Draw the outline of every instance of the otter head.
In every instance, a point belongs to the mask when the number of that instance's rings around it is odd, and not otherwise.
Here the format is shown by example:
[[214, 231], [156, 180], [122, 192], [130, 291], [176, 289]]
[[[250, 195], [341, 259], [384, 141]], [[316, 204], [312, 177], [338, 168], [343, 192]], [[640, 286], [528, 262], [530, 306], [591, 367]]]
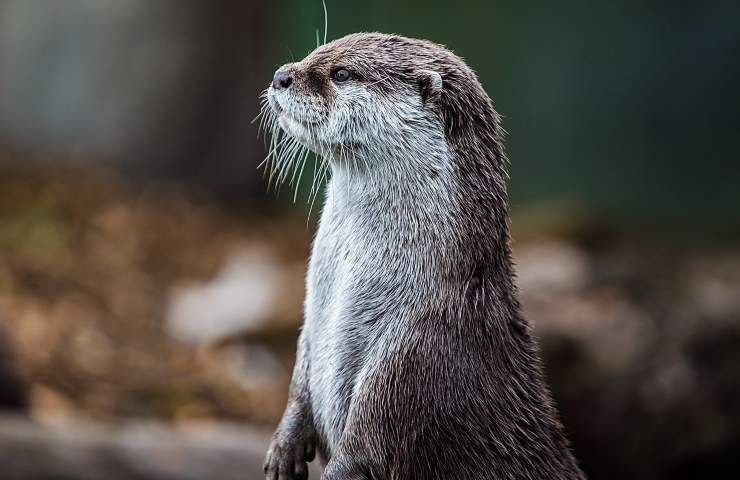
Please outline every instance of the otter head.
[[472, 150], [479, 156], [486, 156], [497, 144], [498, 119], [475, 75], [462, 60], [443, 47], [432, 42], [376, 33], [361, 33], [347, 36], [319, 47], [299, 62], [287, 64], [278, 69], [266, 93], [265, 109], [268, 123], [273, 130], [273, 146], [271, 153], [280, 169], [294, 165], [302, 150], [308, 149], [327, 159], [332, 166], [350, 165], [362, 169], [390, 166], [395, 171], [418, 167], [420, 162], [451, 162], [458, 152]]

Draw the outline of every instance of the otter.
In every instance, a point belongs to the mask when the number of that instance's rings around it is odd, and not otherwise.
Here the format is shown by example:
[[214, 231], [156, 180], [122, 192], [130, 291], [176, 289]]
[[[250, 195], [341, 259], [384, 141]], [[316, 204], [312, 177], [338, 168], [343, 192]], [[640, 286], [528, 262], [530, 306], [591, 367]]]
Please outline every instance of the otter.
[[304, 151], [314, 151], [331, 173], [308, 268], [304, 315], [287, 407], [269, 448], [264, 467], [267, 479], [306, 479], [308, 462], [318, 453], [325, 466], [321, 479], [584, 479], [571, 451], [547, 386], [535, 339], [519, 308], [509, 242], [506, 167], [500, 118], [473, 71], [447, 48], [428, 41], [375, 33], [358, 33], [321, 45], [300, 62], [284, 65], [275, 74], [265, 96], [266, 124], [275, 133], [270, 156], [281, 179], [294, 178]]

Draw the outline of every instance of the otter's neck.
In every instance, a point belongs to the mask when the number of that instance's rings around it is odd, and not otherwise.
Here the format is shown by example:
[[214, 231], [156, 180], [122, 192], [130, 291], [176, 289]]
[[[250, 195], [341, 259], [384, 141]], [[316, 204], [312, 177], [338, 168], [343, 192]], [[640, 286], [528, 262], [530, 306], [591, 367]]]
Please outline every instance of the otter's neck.
[[[380, 159], [376, 157], [354, 159], [350, 162], [332, 162], [331, 189], [335, 200], [341, 205], [351, 205], [355, 207], [370, 206], [380, 204], [387, 207], [395, 205], [407, 205], [409, 214], [413, 215], [414, 211], [409, 207], [427, 203], [447, 204], [450, 200], [450, 194], [455, 187], [454, 183], [453, 160], [446, 149], [439, 151], [418, 151], [412, 154], [402, 151], [390, 153]], [[404, 219], [396, 217], [400, 222]]]
[[425, 279], [425, 283], [442, 289], [453, 288], [484, 272], [495, 275], [498, 279], [493, 283], [497, 295], [489, 300], [503, 299], [514, 316], [516, 307], [509, 250], [506, 212], [501, 213], [499, 203], [506, 195], [482, 196], [476, 189], [489, 180], [472, 181], [461, 177], [463, 158], [453, 156], [446, 143], [437, 143], [435, 148], [422, 149], [402, 158], [390, 154], [381, 161], [359, 161], [360, 169], [351, 164], [333, 164], [326, 206], [327, 218], [322, 218], [322, 223], [351, 224], [356, 241], [365, 248], [386, 251], [382, 259], [388, 269], [395, 265], [412, 265], [409, 271]]

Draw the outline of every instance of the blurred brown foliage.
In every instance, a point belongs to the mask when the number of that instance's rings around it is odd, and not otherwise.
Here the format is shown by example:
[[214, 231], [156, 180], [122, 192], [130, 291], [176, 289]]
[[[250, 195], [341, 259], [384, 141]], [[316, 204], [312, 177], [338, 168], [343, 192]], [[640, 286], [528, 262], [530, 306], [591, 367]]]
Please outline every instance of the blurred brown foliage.
[[[148, 416], [170, 418], [214, 416], [272, 422], [280, 410], [285, 387], [272, 392], [245, 392], [212, 358], [209, 347], [200, 349], [176, 342], [167, 335], [162, 324], [169, 292], [177, 285], [210, 278], [232, 250], [259, 241], [267, 241], [279, 251], [285, 231], [278, 226], [249, 230], [255, 226], [206, 202], [190, 199], [181, 191], [161, 183], [142, 188], [127, 186], [112, 172], [89, 173], [77, 170], [7, 172], [0, 173], [0, 311], [18, 353], [18, 362], [31, 381], [32, 408], [42, 414], [75, 414], [108, 419], [124, 416]], [[293, 234], [290, 248], [283, 248], [289, 258], [295, 257], [293, 244], [308, 245], [308, 234], [305, 230]], [[303, 259], [305, 248], [297, 251]]]
[[[259, 424], [276, 423], [284, 407], [297, 332], [301, 320], [302, 282], [311, 234], [304, 217], [245, 204], [241, 209], [215, 202], [181, 186], [163, 183], [132, 184], [109, 171], [66, 169], [20, 169], [0, 171], [0, 312], [11, 346], [5, 355], [6, 372], [17, 368], [27, 381], [31, 416], [46, 422], [76, 418], [113, 422], [139, 417], [165, 420], [235, 420]], [[602, 232], [553, 210], [544, 229], [541, 214], [516, 216], [514, 246], [524, 312], [541, 338], [549, 379], [577, 454], [591, 478], [610, 479], [697, 478], [700, 472], [728, 476], [738, 472], [740, 436], [740, 250], [731, 244], [693, 243], [636, 235], [625, 237]]]

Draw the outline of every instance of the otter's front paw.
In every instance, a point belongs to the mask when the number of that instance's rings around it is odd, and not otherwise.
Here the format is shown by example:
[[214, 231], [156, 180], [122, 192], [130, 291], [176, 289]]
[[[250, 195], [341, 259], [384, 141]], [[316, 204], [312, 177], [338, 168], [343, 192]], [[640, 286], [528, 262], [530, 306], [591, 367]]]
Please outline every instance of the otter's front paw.
[[308, 476], [308, 468], [307, 463], [313, 460], [315, 456], [315, 436], [309, 432], [289, 433], [278, 431], [273, 438], [263, 467], [267, 480], [306, 480]]

